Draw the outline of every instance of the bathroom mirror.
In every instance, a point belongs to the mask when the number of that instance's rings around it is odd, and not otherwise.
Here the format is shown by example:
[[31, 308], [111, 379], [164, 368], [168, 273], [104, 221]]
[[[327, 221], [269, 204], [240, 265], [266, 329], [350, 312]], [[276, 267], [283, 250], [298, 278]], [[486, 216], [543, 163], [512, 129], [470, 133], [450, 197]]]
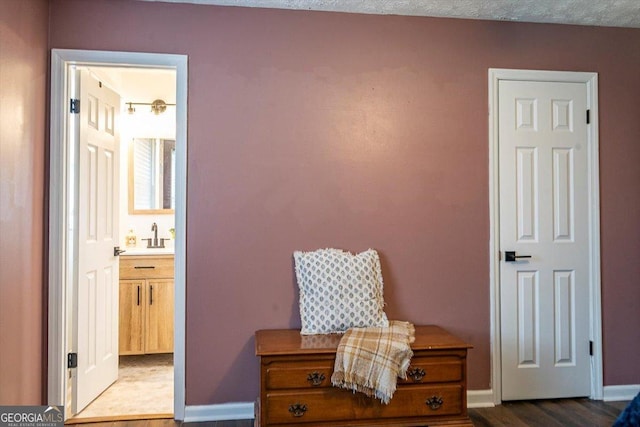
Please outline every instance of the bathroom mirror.
[[130, 144], [129, 157], [129, 214], [173, 214], [175, 205], [175, 140], [156, 138], [134, 138]]

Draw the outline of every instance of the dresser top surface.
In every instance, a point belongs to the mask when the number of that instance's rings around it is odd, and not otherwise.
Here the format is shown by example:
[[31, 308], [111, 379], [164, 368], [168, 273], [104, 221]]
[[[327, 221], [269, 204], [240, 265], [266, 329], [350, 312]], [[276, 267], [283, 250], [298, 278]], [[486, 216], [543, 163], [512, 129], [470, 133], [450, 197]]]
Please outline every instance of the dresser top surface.
[[[300, 334], [300, 329], [271, 329], [255, 331], [255, 350], [257, 356], [267, 356], [297, 354], [335, 353], [343, 334], [311, 335], [305, 336]], [[415, 325], [415, 342], [411, 344], [412, 350], [443, 349], [465, 349], [473, 347], [439, 326], [431, 325]]]

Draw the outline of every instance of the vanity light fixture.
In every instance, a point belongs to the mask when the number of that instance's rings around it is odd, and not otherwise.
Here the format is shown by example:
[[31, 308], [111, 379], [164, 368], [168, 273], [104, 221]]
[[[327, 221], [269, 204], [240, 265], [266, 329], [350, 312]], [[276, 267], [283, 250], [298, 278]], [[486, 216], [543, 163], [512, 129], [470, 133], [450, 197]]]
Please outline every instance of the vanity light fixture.
[[132, 102], [127, 102], [124, 104], [128, 105], [127, 112], [129, 114], [134, 114], [136, 110], [134, 106], [140, 105], [144, 105], [151, 106], [151, 110], [156, 116], [166, 111], [167, 106], [174, 106], [177, 104], [170, 104], [161, 99], [156, 99], [152, 103]]
[[152, 102], [151, 106], [151, 110], [153, 111], [155, 115], [158, 115], [166, 111], [167, 105], [164, 101], [160, 99], [157, 99]]

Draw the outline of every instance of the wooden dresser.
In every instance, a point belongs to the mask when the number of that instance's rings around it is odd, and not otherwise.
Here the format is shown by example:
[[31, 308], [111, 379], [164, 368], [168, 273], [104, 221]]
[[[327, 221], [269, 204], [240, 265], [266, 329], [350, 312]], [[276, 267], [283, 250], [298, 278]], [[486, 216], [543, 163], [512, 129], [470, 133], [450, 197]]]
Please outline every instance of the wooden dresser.
[[336, 334], [326, 335], [301, 336], [298, 330], [261, 330], [256, 332], [256, 354], [260, 359], [260, 396], [256, 410], [256, 426], [393, 426], [398, 427], [421, 426], [473, 426], [467, 414], [466, 401], [466, 356], [469, 345], [437, 326], [416, 326], [416, 339], [412, 346], [414, 353], [406, 380], [398, 380], [398, 387], [390, 403], [386, 405], [361, 393], [355, 393], [330, 386], [336, 351], [341, 336]]

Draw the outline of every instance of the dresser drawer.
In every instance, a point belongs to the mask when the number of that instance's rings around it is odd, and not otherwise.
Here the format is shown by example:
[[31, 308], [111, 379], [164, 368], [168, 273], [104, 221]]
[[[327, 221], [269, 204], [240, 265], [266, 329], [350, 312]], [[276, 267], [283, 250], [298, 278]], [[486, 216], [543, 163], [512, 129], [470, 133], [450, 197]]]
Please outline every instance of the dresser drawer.
[[168, 255], [164, 256], [120, 256], [120, 266], [119, 271], [120, 275], [120, 279], [135, 279], [158, 278], [174, 278], [174, 259], [173, 255]]
[[265, 424], [300, 424], [333, 421], [373, 420], [378, 419], [423, 417], [434, 418], [462, 415], [463, 387], [459, 385], [446, 385], [444, 386], [411, 386], [399, 387], [391, 401], [388, 405], [382, 404], [379, 400], [365, 396], [364, 394], [336, 388], [328, 388], [298, 392], [268, 392], [265, 401]]
[[280, 389], [303, 388], [308, 389], [326, 387], [331, 386], [331, 376], [333, 371], [334, 363], [334, 359], [327, 359], [325, 360], [317, 360], [297, 362], [277, 363], [272, 363], [264, 367], [266, 374], [265, 384], [267, 389], [275, 390]]
[[463, 362], [459, 357], [451, 356], [415, 356], [411, 359], [411, 363], [407, 373], [407, 380], [398, 379], [398, 384], [434, 383], [447, 382], [457, 382], [462, 380], [463, 374]]

